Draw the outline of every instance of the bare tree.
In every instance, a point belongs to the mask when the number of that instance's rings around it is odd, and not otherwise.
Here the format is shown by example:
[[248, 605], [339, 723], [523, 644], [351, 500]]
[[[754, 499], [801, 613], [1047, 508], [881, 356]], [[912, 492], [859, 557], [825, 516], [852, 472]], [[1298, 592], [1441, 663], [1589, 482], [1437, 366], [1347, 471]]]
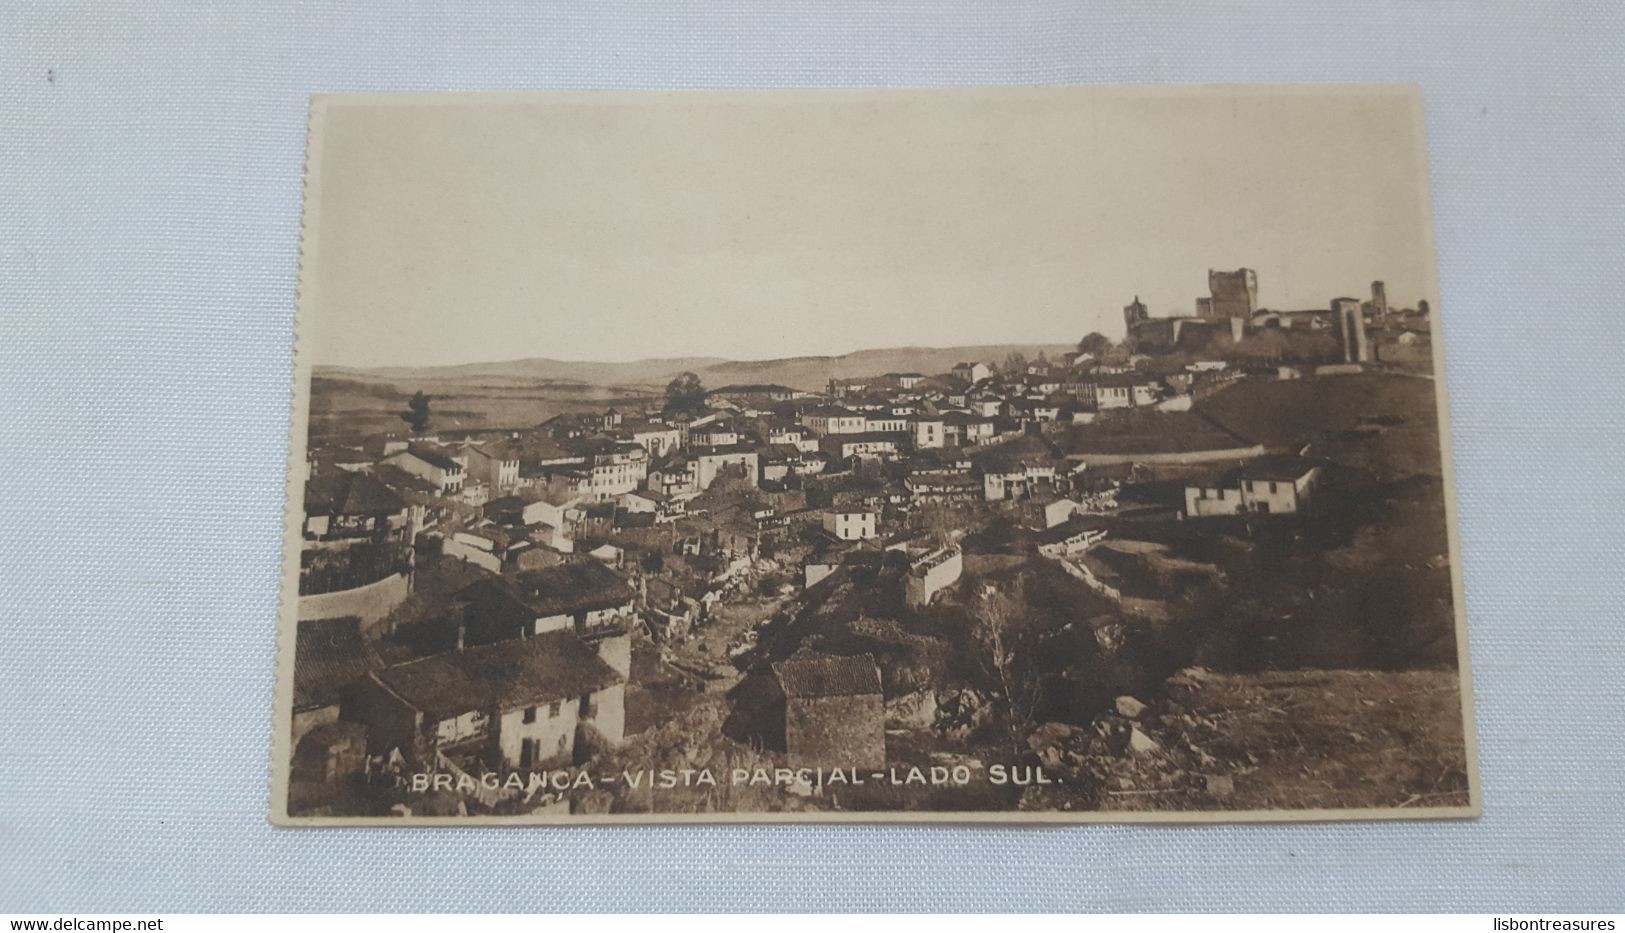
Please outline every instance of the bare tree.
[[1025, 578], [1018, 576], [1008, 587], [984, 591], [977, 608], [974, 635], [984, 650], [998, 691], [996, 701], [1004, 714], [1013, 747], [1019, 752], [1024, 748], [1021, 726], [1030, 721], [1039, 701], [1039, 685], [1036, 677], [1032, 676], [1023, 661], [1026, 622], [1028, 618]]

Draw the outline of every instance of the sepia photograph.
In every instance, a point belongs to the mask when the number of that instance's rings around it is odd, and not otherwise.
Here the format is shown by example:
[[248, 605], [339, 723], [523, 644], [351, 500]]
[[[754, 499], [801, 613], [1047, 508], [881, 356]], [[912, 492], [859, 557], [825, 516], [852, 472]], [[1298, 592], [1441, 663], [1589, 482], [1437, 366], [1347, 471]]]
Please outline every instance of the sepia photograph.
[[311, 99], [273, 743], [272, 820], [301, 825], [779, 821], [1179, 822], [1474, 817], [1480, 808], [1421, 95], [1410, 85], [325, 95]]

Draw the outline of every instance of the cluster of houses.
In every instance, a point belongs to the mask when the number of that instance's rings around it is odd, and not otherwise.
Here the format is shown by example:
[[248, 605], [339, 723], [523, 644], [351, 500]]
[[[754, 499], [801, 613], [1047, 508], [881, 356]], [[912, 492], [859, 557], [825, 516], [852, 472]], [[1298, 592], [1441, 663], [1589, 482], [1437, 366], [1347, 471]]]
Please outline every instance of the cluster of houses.
[[[1191, 401], [1245, 375], [1222, 361], [1203, 361], [1154, 377], [1129, 360], [1113, 366], [1082, 353], [1003, 369], [972, 360], [939, 375], [908, 372], [832, 381], [819, 393], [777, 385], [735, 385], [709, 391], [700, 405], [560, 414], [532, 427], [369, 438], [357, 446], [314, 446], [306, 461], [295, 723], [296, 772], [318, 780], [380, 755], [417, 768], [474, 772], [540, 768], [575, 761], [624, 740], [632, 635], [679, 641], [719, 603], [759, 582], [765, 566], [784, 571], [787, 590], [816, 587], [854, 555], [883, 555], [897, 566], [900, 596], [911, 608], [930, 604], [963, 574], [962, 534], [951, 527], [931, 534], [908, 517], [921, 509], [1005, 510], [1030, 534], [1037, 555], [1065, 560], [1104, 541], [1118, 481], [1100, 466], [1137, 460], [1141, 454], [1097, 450], [1079, 429], [1122, 409], [1190, 417]], [[1293, 512], [1306, 508], [1323, 471], [1319, 463], [1236, 440], [1216, 444], [1208, 461], [1228, 463], [1186, 483], [1182, 518]], [[413, 574], [426, 553], [479, 569], [477, 579], [445, 600], [445, 644], [410, 657], [386, 657], [378, 642], [414, 591]], [[787, 735], [816, 734], [805, 710], [853, 694], [872, 706], [870, 667], [815, 659], [780, 666], [792, 718]], [[1201, 463], [1204, 452], [1180, 451], [1178, 463]]]

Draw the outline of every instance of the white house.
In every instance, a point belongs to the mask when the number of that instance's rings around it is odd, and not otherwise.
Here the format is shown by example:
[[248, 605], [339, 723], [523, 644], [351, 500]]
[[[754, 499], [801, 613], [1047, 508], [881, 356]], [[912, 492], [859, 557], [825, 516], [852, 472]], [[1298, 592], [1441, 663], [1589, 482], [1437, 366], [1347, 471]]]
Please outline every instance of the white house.
[[712, 448], [692, 454], [689, 463], [694, 479], [694, 488], [702, 491], [710, 487], [717, 477], [725, 471], [731, 470], [738, 473], [752, 486], [758, 485], [759, 471], [759, 455], [753, 448], [743, 447]]
[[867, 416], [859, 412], [855, 412], [845, 408], [829, 406], [812, 409], [802, 414], [800, 420], [805, 427], [821, 435], [853, 433], [863, 433], [867, 428]]
[[650, 457], [660, 457], [677, 448], [682, 441], [682, 433], [676, 426], [644, 421], [638, 422], [624, 422], [621, 428], [622, 436], [628, 437], [632, 442], [644, 448]]
[[1319, 462], [1296, 456], [1283, 455], [1262, 457], [1212, 479], [1189, 483], [1185, 488], [1186, 517], [1233, 515], [1243, 512], [1266, 514], [1292, 514], [1303, 510], [1309, 502], [1323, 472], [1323, 467]]
[[963, 571], [963, 554], [959, 545], [951, 545], [927, 553], [911, 562], [905, 585], [905, 600], [909, 606], [920, 606], [928, 604], [936, 593], [958, 581]]
[[433, 766], [440, 756], [497, 765], [501, 770], [526, 770], [573, 762], [578, 725], [589, 725], [608, 746], [620, 745], [624, 735], [624, 677], [572, 633], [558, 632], [529, 639], [448, 652], [385, 668], [366, 677], [355, 690], [354, 713], [365, 725], [370, 753], [383, 754], [395, 748], [417, 766]]
[[878, 515], [872, 511], [854, 511], [833, 510], [823, 513], [823, 528], [830, 534], [840, 540], [867, 540], [877, 537]]
[[917, 416], [912, 420], [913, 438], [914, 445], [917, 449], [942, 448], [946, 441], [945, 421], [942, 417]]
[[429, 482], [438, 487], [440, 495], [448, 495], [461, 491], [466, 480], [466, 471], [463, 463], [446, 454], [421, 445], [413, 444], [406, 448], [391, 454], [382, 461]]
[[952, 369], [952, 376], [968, 382], [975, 383], [990, 378], [992, 370], [987, 364], [980, 362], [959, 362]]
[[1150, 406], [1157, 401], [1158, 387], [1155, 379], [1135, 373], [1106, 374], [1099, 379], [1096, 389], [1096, 405], [1100, 410]]

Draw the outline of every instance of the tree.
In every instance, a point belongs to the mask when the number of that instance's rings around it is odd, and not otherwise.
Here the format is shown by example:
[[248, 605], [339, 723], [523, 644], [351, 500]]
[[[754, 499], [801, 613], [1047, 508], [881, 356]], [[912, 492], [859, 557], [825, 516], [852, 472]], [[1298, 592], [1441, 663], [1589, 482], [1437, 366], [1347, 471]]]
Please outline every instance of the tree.
[[1027, 361], [1025, 355], [1019, 352], [1012, 352], [1007, 355], [1003, 368], [1004, 375], [1018, 375], [1026, 372], [1027, 366]]
[[983, 650], [997, 691], [996, 701], [1004, 713], [1012, 744], [1018, 751], [1023, 747], [1022, 728], [1029, 723], [1040, 698], [1040, 680], [1025, 661], [1030, 615], [1026, 601], [1026, 578], [1018, 576], [1011, 585], [984, 593], [976, 607], [973, 632], [976, 640]]
[[1077, 348], [1080, 353], [1090, 354], [1098, 359], [1111, 345], [1111, 341], [1100, 332], [1091, 332], [1080, 339]]
[[407, 410], [400, 413], [400, 418], [409, 424], [414, 434], [421, 434], [427, 429], [430, 419], [430, 397], [419, 389], [408, 402]]
[[696, 409], [703, 402], [706, 391], [699, 377], [691, 372], [683, 372], [673, 379], [666, 388], [666, 410]]

